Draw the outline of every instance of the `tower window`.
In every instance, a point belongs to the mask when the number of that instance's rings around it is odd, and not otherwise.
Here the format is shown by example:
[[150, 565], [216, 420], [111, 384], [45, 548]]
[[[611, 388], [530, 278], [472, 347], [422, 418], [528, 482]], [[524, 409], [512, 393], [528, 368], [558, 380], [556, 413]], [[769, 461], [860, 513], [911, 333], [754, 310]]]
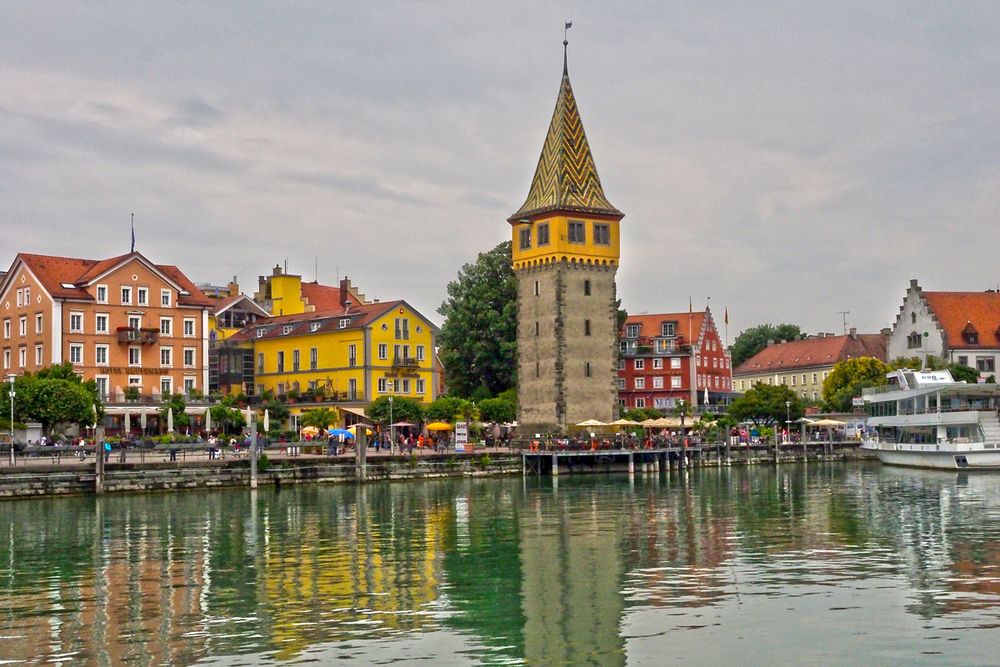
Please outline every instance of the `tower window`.
[[550, 241], [549, 238], [549, 223], [540, 223], [537, 228], [537, 245], [540, 246], [548, 245]]
[[536, 377], [540, 377], [540, 363], [536, 361], [536, 367], [535, 369], [536, 373]]
[[591, 366], [590, 362], [586, 362], [585, 365], [585, 373], [586, 377], [591, 377]]
[[531, 245], [531, 228], [526, 226], [519, 230], [519, 247], [521, 250], [530, 249]]
[[536, 321], [535, 324], [535, 335], [538, 336], [540, 335], [540, 329], [539, 322]]
[[539, 280], [538, 282], [537, 279], [534, 283], [534, 294], [535, 296], [539, 296], [540, 290]]
[[598, 245], [610, 245], [610, 227], [608, 224], [594, 223], [594, 243]]
[[584, 295], [589, 296], [591, 295], [591, 281], [588, 279], [584, 281]]
[[585, 243], [585, 226], [583, 221], [569, 221], [568, 226], [568, 240], [570, 243], [581, 244]]
[[912, 312], [911, 315], [911, 322], [912, 324], [916, 324], [917, 316], [915, 312]]
[[585, 336], [590, 336], [591, 334], [591, 323], [589, 319], [584, 320], [584, 332]]

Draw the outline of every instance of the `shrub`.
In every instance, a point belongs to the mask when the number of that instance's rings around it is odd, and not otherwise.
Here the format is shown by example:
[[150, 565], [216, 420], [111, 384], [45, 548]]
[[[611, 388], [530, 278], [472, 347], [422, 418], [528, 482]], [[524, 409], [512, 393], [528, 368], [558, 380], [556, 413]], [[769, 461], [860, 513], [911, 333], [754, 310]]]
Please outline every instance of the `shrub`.
[[491, 459], [488, 454], [484, 454], [478, 460], [479, 467], [486, 468], [491, 464]]
[[265, 472], [270, 466], [270, 462], [266, 454], [267, 453], [261, 453], [257, 460], [257, 466], [258, 472]]

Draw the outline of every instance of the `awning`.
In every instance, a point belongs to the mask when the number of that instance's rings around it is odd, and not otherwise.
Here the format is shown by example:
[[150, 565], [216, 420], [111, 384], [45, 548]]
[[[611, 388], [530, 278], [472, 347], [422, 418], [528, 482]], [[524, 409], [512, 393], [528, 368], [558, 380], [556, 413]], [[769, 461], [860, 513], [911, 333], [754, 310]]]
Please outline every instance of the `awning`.
[[364, 408], [358, 408], [342, 406], [338, 406], [338, 409], [344, 412], [356, 415], [363, 418], [368, 419], [366, 414]]

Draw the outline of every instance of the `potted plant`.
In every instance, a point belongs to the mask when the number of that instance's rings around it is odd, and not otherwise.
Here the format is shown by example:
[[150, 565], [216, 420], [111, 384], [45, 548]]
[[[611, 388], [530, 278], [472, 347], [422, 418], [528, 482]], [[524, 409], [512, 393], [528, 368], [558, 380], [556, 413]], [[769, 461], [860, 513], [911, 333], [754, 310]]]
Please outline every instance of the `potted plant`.
[[137, 402], [140, 396], [140, 392], [138, 387], [128, 386], [123, 391], [125, 401], [130, 402]]

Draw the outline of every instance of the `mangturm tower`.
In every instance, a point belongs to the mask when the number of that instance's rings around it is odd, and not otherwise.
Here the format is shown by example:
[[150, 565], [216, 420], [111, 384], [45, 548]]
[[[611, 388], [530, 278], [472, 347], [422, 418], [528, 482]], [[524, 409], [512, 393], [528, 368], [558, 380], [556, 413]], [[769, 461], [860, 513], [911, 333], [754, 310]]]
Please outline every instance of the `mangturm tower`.
[[526, 433], [560, 430], [585, 420], [613, 421], [617, 405], [616, 292], [615, 277], [619, 261], [619, 224], [624, 215], [609, 202], [603, 191], [569, 79], [564, 45], [564, 65], [558, 98], [526, 201], [508, 220], [512, 227], [512, 261], [518, 284], [517, 367], [519, 428]]

